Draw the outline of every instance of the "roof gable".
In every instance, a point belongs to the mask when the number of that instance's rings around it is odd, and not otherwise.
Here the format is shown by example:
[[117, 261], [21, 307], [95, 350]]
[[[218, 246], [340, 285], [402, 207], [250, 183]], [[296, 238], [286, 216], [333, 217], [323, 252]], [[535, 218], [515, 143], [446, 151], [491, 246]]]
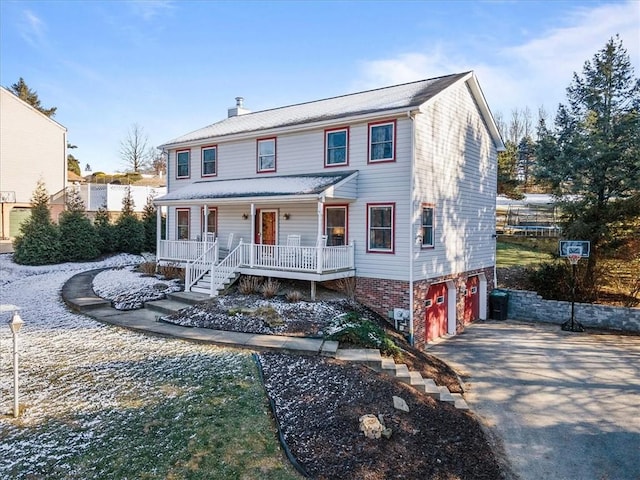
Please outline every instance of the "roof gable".
[[470, 74], [470, 71], [440, 77], [340, 96], [231, 117], [174, 139], [161, 146], [163, 147], [230, 135], [316, 122], [402, 109], [416, 108], [429, 100], [456, 82]]

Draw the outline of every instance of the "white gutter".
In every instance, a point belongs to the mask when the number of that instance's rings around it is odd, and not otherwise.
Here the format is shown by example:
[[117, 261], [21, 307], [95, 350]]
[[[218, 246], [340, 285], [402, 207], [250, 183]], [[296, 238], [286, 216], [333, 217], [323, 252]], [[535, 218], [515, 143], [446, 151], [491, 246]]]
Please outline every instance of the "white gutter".
[[415, 174], [415, 121], [414, 114], [418, 114], [419, 110], [416, 111], [408, 110], [407, 115], [411, 122], [411, 165], [409, 197], [409, 218], [408, 224], [409, 232], [408, 236], [409, 254], [409, 344], [414, 347], [414, 281], [413, 277], [414, 273], [414, 255], [415, 241], [413, 219], [414, 208]]

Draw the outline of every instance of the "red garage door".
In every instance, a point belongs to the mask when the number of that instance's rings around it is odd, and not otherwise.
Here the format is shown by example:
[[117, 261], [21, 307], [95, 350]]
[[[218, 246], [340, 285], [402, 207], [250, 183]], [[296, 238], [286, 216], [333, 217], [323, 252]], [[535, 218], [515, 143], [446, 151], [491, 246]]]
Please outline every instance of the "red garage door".
[[479, 304], [480, 306], [479, 297], [480, 299], [479, 290], [479, 279], [476, 275], [468, 278], [466, 282], [466, 292], [464, 300], [464, 315], [463, 319], [465, 324], [471, 323], [479, 318]]
[[447, 332], [448, 311], [447, 306], [447, 288], [446, 283], [442, 283], [430, 286], [427, 296], [426, 303], [426, 338], [427, 342], [446, 334]]

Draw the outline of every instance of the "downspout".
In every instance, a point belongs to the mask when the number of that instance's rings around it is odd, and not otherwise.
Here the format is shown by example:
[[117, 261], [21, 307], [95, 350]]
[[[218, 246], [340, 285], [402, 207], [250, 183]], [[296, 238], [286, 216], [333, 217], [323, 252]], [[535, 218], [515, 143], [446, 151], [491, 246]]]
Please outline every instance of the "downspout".
[[413, 215], [414, 205], [415, 177], [415, 119], [411, 110], [408, 110], [407, 115], [411, 122], [411, 155], [410, 178], [408, 223], [409, 255], [409, 344], [414, 347], [414, 281], [413, 277], [414, 269], [414, 263], [413, 254], [415, 246], [415, 239], [413, 229]]

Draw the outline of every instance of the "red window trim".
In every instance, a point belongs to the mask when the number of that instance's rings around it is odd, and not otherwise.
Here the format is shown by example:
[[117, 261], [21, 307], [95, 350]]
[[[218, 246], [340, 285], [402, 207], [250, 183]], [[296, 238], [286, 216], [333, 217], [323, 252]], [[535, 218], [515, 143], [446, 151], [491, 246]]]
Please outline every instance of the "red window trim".
[[[396, 202], [378, 202], [374, 203], [366, 203], [366, 253], [387, 254], [395, 254], [395, 246], [396, 206]], [[377, 206], [379, 207], [384, 206], [388, 206], [392, 207], [392, 225], [391, 232], [392, 236], [391, 241], [391, 250], [374, 250], [370, 249], [370, 237], [369, 239], [370, 227], [369, 223], [370, 215], [370, 207], [375, 207]]]
[[[217, 151], [219, 146], [217, 144], [213, 145], [201, 146], [201, 178], [216, 177], [218, 174], [218, 166], [219, 168], [218, 155]], [[204, 174], [204, 150], [214, 149], [216, 150], [215, 173], [211, 174]]]
[[[350, 126], [341, 127], [326, 129], [324, 131], [324, 167], [327, 168], [344, 167], [349, 166], [349, 154]], [[327, 161], [328, 145], [327, 140], [328, 134], [333, 132], [337, 132], [340, 131], [346, 131], [346, 162], [339, 164], [328, 164]]]
[[[175, 178], [178, 179], [187, 179], [191, 178], [191, 164], [190, 166], [191, 158], [191, 150], [189, 149], [184, 149], [180, 150], [176, 150], [176, 155], [175, 159], [176, 169]], [[189, 174], [186, 176], [179, 176], [178, 173], [179, 172], [178, 157], [179, 153], [183, 153], [181, 152], [187, 152], [188, 154], [188, 161], [187, 166]]]
[[[277, 137], [265, 137], [256, 139], [256, 174], [267, 173], [272, 173], [277, 171]], [[274, 140], [274, 168], [266, 170], [260, 170], [259, 144], [263, 141], [267, 141], [268, 140]]]
[[327, 219], [326, 210], [329, 208], [344, 208], [345, 212], [345, 232], [344, 236], [345, 240], [344, 246], [349, 245], [349, 204], [324, 204], [323, 213], [323, 227], [324, 233], [322, 234], [327, 234], [327, 223], [326, 225]]
[[433, 245], [422, 245], [422, 241], [420, 246], [421, 250], [431, 250], [435, 249], [435, 242], [436, 220], [436, 208], [435, 204], [431, 203], [421, 203], [420, 220], [420, 230], [422, 230], [422, 209], [427, 208], [433, 208], [433, 221], [432, 225], [433, 235], [432, 239], [433, 241]]
[[[397, 131], [397, 120], [395, 119], [389, 120], [379, 121], [368, 123], [367, 127], [368, 131], [367, 152], [367, 163], [370, 164], [391, 163], [396, 161]], [[393, 151], [392, 158], [388, 159], [376, 160], [371, 160], [371, 128], [375, 126], [385, 125], [386, 124], [393, 124]]]
[[179, 230], [179, 226], [180, 226], [178, 222], [179, 212], [187, 212], [188, 217], [187, 228], [187, 236], [186, 240], [189, 240], [191, 235], [190, 217], [191, 213], [190, 214], [191, 209], [189, 208], [176, 208], [176, 226], [175, 224], [176, 232], [176, 239], [180, 241]]
[[[200, 230], [202, 234], [206, 230], [204, 230], [206, 226], [204, 222], [204, 210], [205, 206], [203, 205], [200, 209]], [[215, 207], [209, 206], [209, 211], [215, 211], [215, 231], [217, 234], [218, 230], [218, 208], [216, 205]]]

